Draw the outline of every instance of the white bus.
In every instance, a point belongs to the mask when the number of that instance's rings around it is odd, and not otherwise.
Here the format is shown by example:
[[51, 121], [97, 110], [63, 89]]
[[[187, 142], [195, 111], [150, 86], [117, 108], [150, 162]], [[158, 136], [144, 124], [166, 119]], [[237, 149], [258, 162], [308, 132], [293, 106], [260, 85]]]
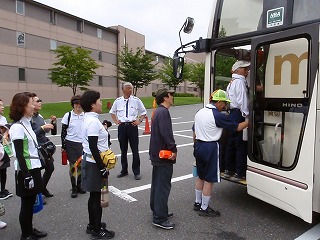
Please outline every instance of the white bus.
[[[219, 57], [230, 58], [227, 63], [236, 60], [251, 60], [249, 97], [250, 103], [250, 122], [248, 132], [248, 151], [246, 181], [248, 194], [271, 204], [295, 215], [307, 222], [312, 223], [312, 212], [320, 212], [320, 87], [318, 74], [319, 68], [320, 0], [214, 0], [207, 38], [198, 40], [181, 46], [174, 54], [174, 69], [176, 76], [180, 77], [183, 64], [183, 55], [187, 52], [206, 52], [206, 65], [204, 95], [205, 102], [209, 97], [211, 92], [217, 88], [217, 79], [227, 76], [219, 76], [225, 66], [217, 63]], [[189, 17], [184, 26], [188, 28], [193, 21]]]

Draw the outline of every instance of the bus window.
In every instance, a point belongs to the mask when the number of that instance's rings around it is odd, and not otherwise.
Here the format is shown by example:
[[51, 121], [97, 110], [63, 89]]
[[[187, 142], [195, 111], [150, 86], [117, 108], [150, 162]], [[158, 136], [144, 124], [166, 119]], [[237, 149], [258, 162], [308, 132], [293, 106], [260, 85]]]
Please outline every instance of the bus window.
[[261, 45], [256, 50], [255, 78], [253, 97], [253, 109], [252, 113], [253, 125], [252, 139], [250, 160], [263, 164], [284, 170], [294, 168], [297, 160], [298, 159], [308, 113], [309, 101], [307, 89], [308, 85], [308, 56], [309, 42], [305, 37], [292, 40]]
[[250, 32], [257, 31], [260, 18], [261, 18], [263, 7], [263, 1], [259, 0], [224, 0], [221, 11], [220, 23], [219, 28], [219, 32], [224, 32], [225, 34], [218, 37], [225, 37]]
[[320, 5], [320, 1], [318, 0], [296, 0], [294, 1], [293, 14], [293, 18], [292, 22], [295, 23], [304, 22], [312, 20], [316, 20], [320, 19], [320, 13], [319, 9]]

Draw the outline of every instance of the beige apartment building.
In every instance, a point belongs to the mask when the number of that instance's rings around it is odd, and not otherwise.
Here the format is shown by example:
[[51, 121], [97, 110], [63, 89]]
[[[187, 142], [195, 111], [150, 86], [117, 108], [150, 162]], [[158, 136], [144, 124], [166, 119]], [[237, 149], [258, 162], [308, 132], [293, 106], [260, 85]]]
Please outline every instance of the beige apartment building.
[[[51, 51], [62, 45], [80, 46], [93, 52], [91, 55], [101, 66], [96, 70], [96, 74], [90, 84], [89, 88], [94, 89], [100, 92], [103, 98], [114, 98], [121, 95], [120, 83], [117, 77], [117, 55], [124, 45], [128, 44], [130, 48], [145, 47], [145, 36], [134, 31], [121, 26], [105, 27], [37, 2], [30, 0], [1, 0], [0, 7], [0, 97], [5, 104], [9, 104], [14, 94], [18, 92], [28, 91], [35, 92], [46, 102], [68, 101], [72, 97], [72, 92], [71, 88], [65, 87], [59, 87], [48, 78], [49, 69], [56, 60], [55, 55]], [[157, 81], [144, 88], [138, 90], [138, 96], [150, 96], [152, 92], [164, 85]], [[178, 90], [180, 92], [187, 92], [198, 93], [192, 84], [182, 83]], [[155, 57], [155, 62], [160, 64], [166, 56], [154, 53]]]

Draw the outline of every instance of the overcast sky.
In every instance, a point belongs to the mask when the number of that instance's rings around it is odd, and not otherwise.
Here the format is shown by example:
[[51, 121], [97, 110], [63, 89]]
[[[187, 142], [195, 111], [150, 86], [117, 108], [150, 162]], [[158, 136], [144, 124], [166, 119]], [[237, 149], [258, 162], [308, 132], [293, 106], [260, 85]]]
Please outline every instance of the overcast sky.
[[171, 55], [172, 57], [174, 50], [180, 46], [178, 32], [187, 17], [193, 17], [195, 20], [195, 26], [192, 33], [188, 35], [182, 32], [182, 39], [183, 43], [195, 40], [201, 37], [205, 38], [207, 35], [211, 9], [213, 0], [203, 0], [199, 1], [193, 0], [161, 0], [159, 1], [149, 0], [75, 0], [35, 0], [55, 8], [106, 27], [110, 26], [121, 25], [128, 28], [145, 35], [146, 41], [146, 49], [166, 56]]

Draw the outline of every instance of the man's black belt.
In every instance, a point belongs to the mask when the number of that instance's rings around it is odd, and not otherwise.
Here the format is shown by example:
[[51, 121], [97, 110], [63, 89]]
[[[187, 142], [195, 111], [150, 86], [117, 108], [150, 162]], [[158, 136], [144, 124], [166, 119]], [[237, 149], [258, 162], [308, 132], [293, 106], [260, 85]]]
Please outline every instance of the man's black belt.
[[126, 125], [130, 125], [134, 122], [121, 122], [120, 124]]

